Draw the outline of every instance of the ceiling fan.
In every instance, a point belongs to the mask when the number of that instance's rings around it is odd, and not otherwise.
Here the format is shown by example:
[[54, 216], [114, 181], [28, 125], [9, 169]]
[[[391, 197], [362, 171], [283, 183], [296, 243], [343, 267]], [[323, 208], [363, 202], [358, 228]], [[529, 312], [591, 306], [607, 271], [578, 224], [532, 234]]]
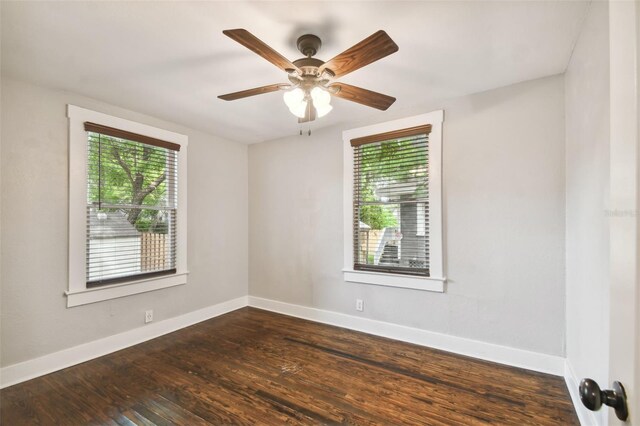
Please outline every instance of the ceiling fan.
[[393, 97], [336, 81], [334, 80], [398, 51], [398, 47], [385, 31], [380, 30], [326, 62], [314, 57], [322, 45], [320, 38], [311, 34], [302, 35], [297, 41], [297, 48], [305, 57], [291, 62], [245, 29], [223, 30], [225, 35], [251, 50], [287, 73], [289, 84], [273, 84], [218, 96], [221, 99], [228, 101], [281, 90], [285, 91], [284, 100], [292, 113], [297, 116], [299, 123], [312, 121], [327, 114], [333, 108], [330, 104], [331, 95], [381, 110], [387, 110], [395, 101]]

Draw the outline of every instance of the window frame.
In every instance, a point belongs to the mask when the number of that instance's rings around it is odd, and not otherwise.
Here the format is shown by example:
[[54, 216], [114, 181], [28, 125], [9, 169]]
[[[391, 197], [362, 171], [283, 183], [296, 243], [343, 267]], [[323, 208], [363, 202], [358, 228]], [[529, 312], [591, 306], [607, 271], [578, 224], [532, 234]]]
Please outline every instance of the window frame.
[[[187, 156], [188, 136], [72, 105], [67, 105], [67, 115], [69, 122], [69, 253], [68, 266], [69, 272], [68, 289], [65, 293], [67, 300], [67, 308], [185, 284], [188, 276], [187, 263]], [[92, 287], [87, 287], [86, 276], [86, 231], [87, 167], [87, 132], [84, 127], [85, 122], [95, 123], [181, 145], [178, 157], [178, 206], [176, 214], [177, 237], [176, 238], [176, 274], [134, 279], [123, 282]]]
[[[444, 120], [444, 110], [439, 110], [428, 113], [358, 128], [343, 131], [343, 158], [344, 258], [343, 277], [346, 282], [352, 282], [439, 292], [443, 292], [446, 279], [444, 272], [442, 218], [442, 124]], [[354, 270], [353, 247], [353, 212], [354, 156], [350, 140], [424, 125], [431, 125], [431, 131], [429, 135], [429, 209], [429, 255], [430, 277], [358, 270]]]

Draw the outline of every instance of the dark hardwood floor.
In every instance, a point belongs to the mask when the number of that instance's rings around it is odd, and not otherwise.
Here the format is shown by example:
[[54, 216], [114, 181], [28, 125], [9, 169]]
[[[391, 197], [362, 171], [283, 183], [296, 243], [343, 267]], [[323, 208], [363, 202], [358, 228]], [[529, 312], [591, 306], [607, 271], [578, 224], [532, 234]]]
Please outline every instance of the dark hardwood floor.
[[239, 310], [98, 359], [7, 388], [0, 392], [2, 425], [50, 424], [73, 425], [96, 424], [123, 425], [290, 424], [427, 424], [431, 425], [506, 424], [565, 425], [578, 424], [564, 381], [558, 377], [509, 367], [250, 308]]

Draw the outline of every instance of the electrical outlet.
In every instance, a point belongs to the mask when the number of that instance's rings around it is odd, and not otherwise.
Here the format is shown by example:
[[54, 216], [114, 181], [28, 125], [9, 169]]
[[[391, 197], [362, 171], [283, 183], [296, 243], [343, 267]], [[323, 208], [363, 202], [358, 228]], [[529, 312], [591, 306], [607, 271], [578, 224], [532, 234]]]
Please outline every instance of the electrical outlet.
[[362, 299], [356, 299], [356, 310], [359, 311], [363, 311], [364, 309], [364, 303]]
[[145, 323], [148, 323], [153, 321], [153, 310], [149, 310], [145, 311]]

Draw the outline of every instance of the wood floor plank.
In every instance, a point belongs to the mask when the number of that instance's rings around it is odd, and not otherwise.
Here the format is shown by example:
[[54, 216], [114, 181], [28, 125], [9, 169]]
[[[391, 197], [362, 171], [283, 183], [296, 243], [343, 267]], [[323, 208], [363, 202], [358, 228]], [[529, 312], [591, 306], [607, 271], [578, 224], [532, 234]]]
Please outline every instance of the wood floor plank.
[[3, 425], [44, 424], [160, 425], [343, 424], [374, 425], [385, 424], [464, 425], [569, 425], [578, 424], [565, 384], [561, 378], [484, 361], [251, 308], [245, 308], [100, 358], [4, 389], [0, 393], [0, 421]]

